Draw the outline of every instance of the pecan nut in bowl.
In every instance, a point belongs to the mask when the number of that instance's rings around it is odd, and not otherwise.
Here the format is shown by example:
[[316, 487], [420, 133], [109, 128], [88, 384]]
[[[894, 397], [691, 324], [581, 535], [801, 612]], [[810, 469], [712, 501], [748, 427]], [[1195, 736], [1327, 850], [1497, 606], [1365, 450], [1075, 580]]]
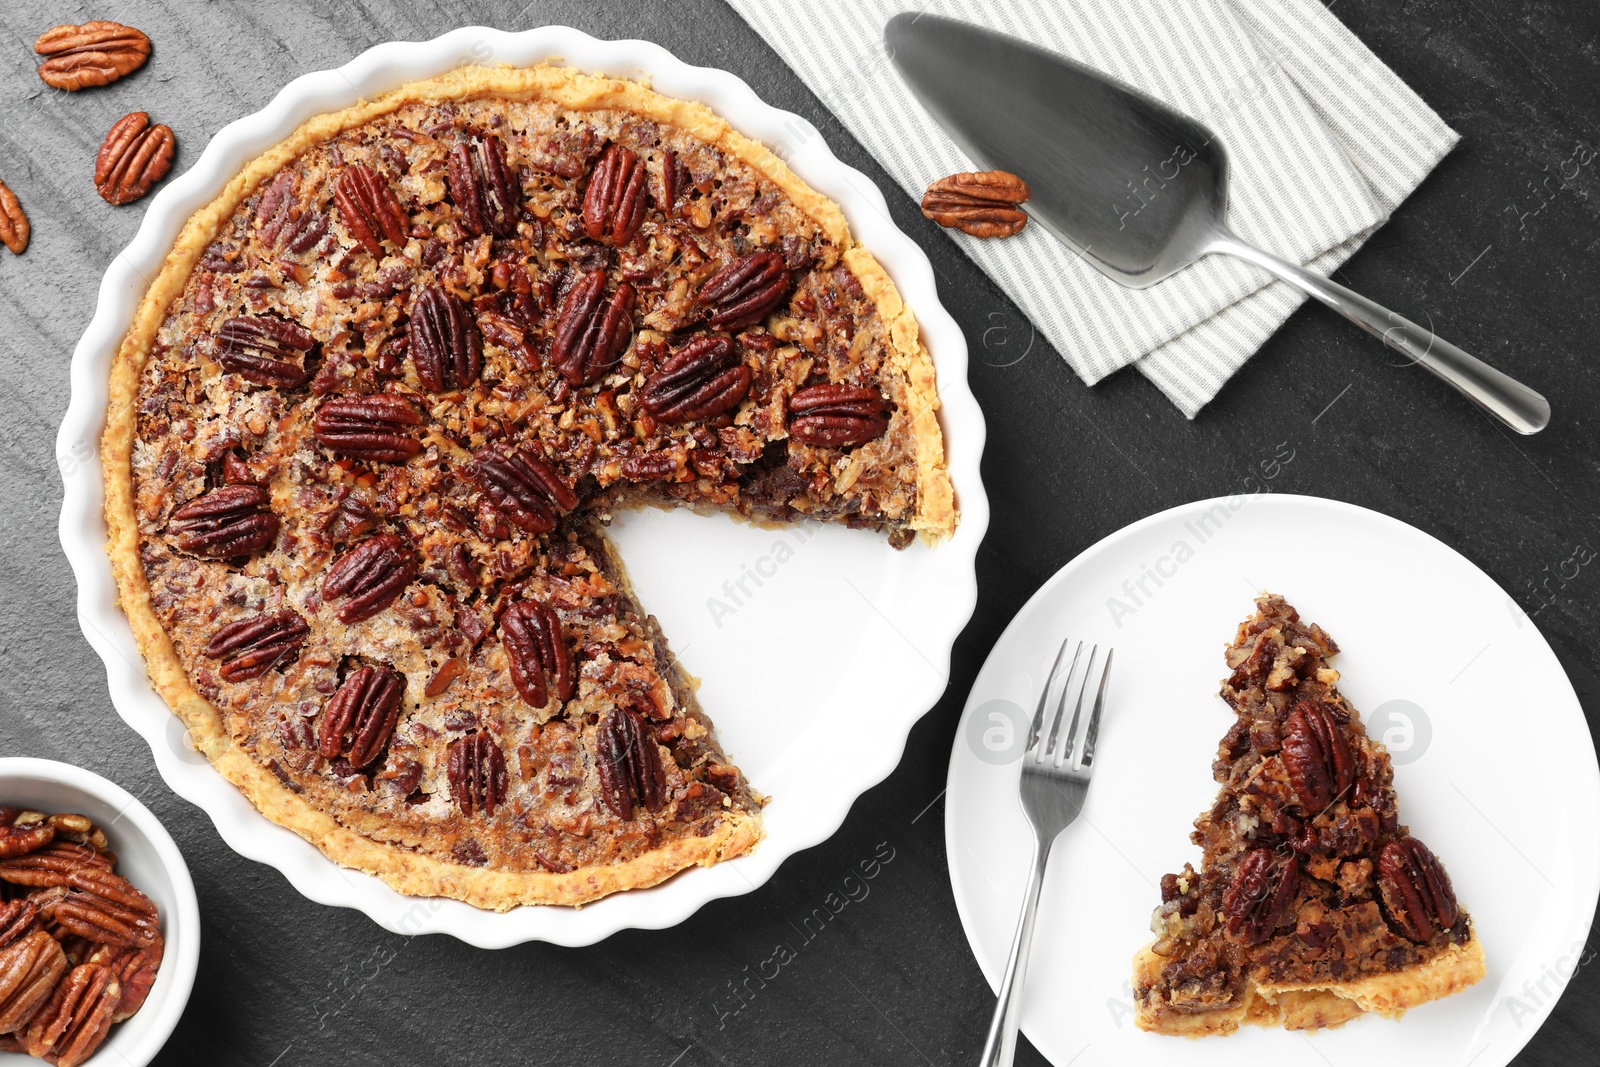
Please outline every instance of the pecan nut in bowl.
[[175, 137], [167, 125], [151, 125], [148, 113], [135, 111], [118, 120], [108, 132], [97, 154], [94, 172], [94, 183], [102, 198], [114, 205], [124, 205], [142, 197], [170, 171], [175, 151]]
[[24, 1046], [31, 1057], [51, 1059], [57, 1067], [76, 1067], [90, 1057], [106, 1038], [121, 1000], [120, 983], [111, 969], [100, 964], [86, 963], [73, 968], [56, 986], [50, 1000], [30, 1021], [23, 1037]]
[[4, 950], [24, 937], [32, 931], [39, 916], [39, 908], [37, 902], [24, 897], [16, 899], [0, 902], [0, 950]]
[[79, 25], [60, 25], [44, 32], [35, 42], [34, 51], [45, 58], [38, 69], [39, 77], [52, 87], [69, 91], [107, 85], [135, 71], [145, 63], [152, 51], [149, 36], [134, 28], [110, 21], [92, 21]]
[[123, 878], [110, 871], [100, 872], [81, 889], [74, 885], [55, 897], [42, 911], [59, 927], [92, 943], [141, 948], [154, 944], [160, 938], [156, 905]]
[[91, 847], [65, 841], [53, 841], [48, 844], [23, 854], [0, 859], [0, 881], [32, 888], [43, 888], [72, 885], [76, 878], [80, 883], [94, 871], [109, 871], [114, 864], [109, 857]]
[[147, 945], [129, 945], [99, 944], [92, 949], [85, 962], [99, 964], [109, 968], [120, 984], [121, 996], [113, 1016], [113, 1022], [122, 1022], [136, 1014], [145, 1003], [157, 978], [164, 954], [164, 941], [159, 936]]
[[56, 835], [56, 827], [44, 819], [31, 817], [39, 813], [26, 812], [13, 808], [0, 808], [0, 860], [31, 853], [51, 843]]
[[0, 881], [23, 887], [37, 900], [39, 917], [52, 926], [97, 943], [144, 946], [159, 937], [157, 908], [151, 900], [112, 870], [114, 864], [108, 854], [62, 841], [25, 856], [0, 861]]
[[57, 838], [75, 844], [88, 846], [96, 851], [103, 858], [111, 856], [108, 845], [109, 843], [103, 829], [97, 826], [86, 816], [76, 813], [58, 813], [50, 815], [46, 821], [57, 831]]
[[166, 942], [159, 935], [148, 945], [94, 945], [84, 963], [96, 963], [109, 969], [122, 987], [122, 1000], [117, 1000], [117, 1010], [109, 1020], [113, 1022], [123, 1022], [139, 1013], [155, 984], [155, 978], [162, 968], [162, 958], [166, 951]]
[[58, 942], [42, 929], [35, 929], [0, 951], [0, 1033], [11, 1033], [27, 1025], [47, 1001], [67, 969], [67, 960]]

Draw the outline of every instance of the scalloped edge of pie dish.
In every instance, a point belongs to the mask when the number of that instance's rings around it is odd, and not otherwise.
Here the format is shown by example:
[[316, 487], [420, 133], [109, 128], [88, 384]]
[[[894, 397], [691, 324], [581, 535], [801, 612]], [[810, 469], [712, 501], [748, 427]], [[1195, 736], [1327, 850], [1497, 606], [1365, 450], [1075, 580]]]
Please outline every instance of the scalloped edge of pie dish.
[[[878, 261], [918, 314], [910, 329], [919, 329], [938, 362], [949, 469], [961, 492], [962, 526], [935, 554], [945, 587], [946, 625], [937, 650], [945, 661], [977, 598], [972, 560], [988, 519], [978, 473], [984, 424], [965, 382], [965, 339], [938, 302], [930, 266], [920, 250], [889, 221], [885, 203], [869, 181], [834, 158], [809, 123], [761, 103], [744, 83], [724, 72], [687, 66], [645, 41], [602, 42], [561, 26], [514, 33], [475, 28], [460, 29], [428, 43], [380, 45], [339, 70], [306, 75], [287, 86], [266, 110], [221, 130], [194, 167], [157, 196], [133, 244], [113, 263], [104, 280], [96, 315], [73, 357], [73, 401], [57, 442], [67, 491], [61, 521], [62, 540], [79, 582], [79, 615], [86, 635], [107, 664], [114, 702], [125, 721], [149, 741], [162, 775], [176, 792], [204, 808], [234, 851], [277, 867], [301, 893], [318, 902], [358, 908], [391, 931], [448, 933], [485, 948], [538, 939], [571, 945], [591, 943], [621, 928], [672, 926], [710, 899], [747, 892], [764, 882], [789, 854], [822, 841], [838, 828], [854, 798], [893, 770], [911, 725], [937, 698], [942, 687], [916, 686], [879, 724], [879, 761], [856, 767], [849, 788], [812, 798], [805, 827], [737, 859], [684, 873], [656, 887], [607, 898], [580, 911], [529, 907], [496, 914], [435, 896], [403, 896], [369, 875], [339, 868], [309, 846], [270, 823], [191, 746], [180, 721], [150, 687], [133, 634], [116, 603], [116, 589], [106, 557], [96, 445], [104, 425], [112, 360], [152, 282], [192, 216], [246, 184], [247, 165], [288, 140], [307, 123], [428, 78], [471, 82], [461, 67], [488, 62], [520, 68], [545, 63], [646, 82], [665, 97], [696, 102], [761, 147], [777, 167], [793, 171], [818, 198], [841, 207], [851, 231]], [[413, 890], [440, 889], [449, 873], [421, 879], [408, 868], [387, 879]], [[648, 885], [666, 876], [658, 873], [627, 884]], [[156, 658], [151, 669], [160, 682], [166, 673]]]

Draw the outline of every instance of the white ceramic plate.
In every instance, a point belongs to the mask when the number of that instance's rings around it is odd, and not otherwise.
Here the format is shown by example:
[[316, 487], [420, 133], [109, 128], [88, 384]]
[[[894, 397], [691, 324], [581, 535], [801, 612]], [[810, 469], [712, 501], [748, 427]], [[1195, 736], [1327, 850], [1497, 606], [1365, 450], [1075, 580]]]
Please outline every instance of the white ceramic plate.
[[[955, 898], [968, 939], [991, 985], [999, 980], [1020, 903], [1031, 837], [1017, 802], [1017, 746], [1005, 744], [1012, 705], [1031, 710], [1057, 644], [1067, 635], [1116, 647], [1114, 668], [1085, 809], [1057, 842], [1045, 884], [1021, 1017], [1025, 1034], [1056, 1066], [1273, 1063], [1503, 1067], [1541, 1025], [1581, 957], [1600, 889], [1600, 767], [1577, 697], [1547, 643], [1509, 595], [1456, 551], [1397, 520], [1351, 505], [1308, 497], [1252, 495], [1185, 505], [1134, 523], [1084, 552], [1048, 581], [1012, 621], [975, 682], [955, 745], [948, 779], [946, 835]], [[1209, 767], [1231, 713], [1215, 694], [1225, 674], [1222, 651], [1262, 588], [1281, 594], [1340, 643], [1341, 689], [1393, 754], [1402, 821], [1441, 856], [1484, 944], [1489, 974], [1472, 989], [1413, 1010], [1398, 1022], [1372, 1017], [1312, 1035], [1246, 1027], [1237, 1035], [1191, 1042], [1143, 1033], [1134, 1026], [1129, 975], [1132, 955], [1146, 943], [1160, 876], [1200, 857], [1187, 832], [1216, 794]]]
[[[360, 909], [391, 931], [448, 933], [484, 948], [536, 939], [581, 946], [628, 927], [661, 928], [680, 922], [708, 900], [748, 892], [767, 880], [785, 858], [832, 835], [859, 794], [884, 778], [898, 762], [909, 729], [945, 689], [950, 649], [976, 603], [974, 556], [989, 515], [978, 471], [985, 424], [966, 383], [967, 353], [963, 334], [939, 303], [931, 267], [921, 250], [892, 224], [883, 196], [863, 175], [837, 161], [809, 122], [765, 105], [743, 81], [722, 71], [687, 66], [655, 44], [638, 41], [603, 42], [562, 26], [516, 33], [466, 27], [426, 43], [392, 43], [373, 48], [339, 70], [311, 73], [289, 84], [266, 109], [220, 130], [196, 164], [157, 195], [134, 242], [113, 262], [103, 281], [97, 311], [73, 358], [71, 403], [57, 442], [66, 491], [59, 533], [79, 584], [79, 622], [107, 667], [118, 714], [150, 743], [160, 772], [173, 790], [207, 811], [225, 841], [242, 855], [273, 865], [305, 896], [323, 903]], [[687, 669], [706, 680], [700, 695], [730, 754], [772, 802], [765, 812], [767, 838], [751, 855], [707, 869], [694, 869], [649, 890], [616, 895], [580, 909], [526, 908], [496, 915], [453, 901], [401, 897], [373, 877], [339, 869], [300, 838], [267, 822], [188, 745], [186, 734], [150, 686], [116, 597], [106, 553], [98, 453], [110, 362], [149, 277], [155, 273], [188, 215], [214, 198], [237, 169], [311, 117], [466, 63], [526, 65], [554, 59], [585, 71], [646, 78], [665, 95], [702, 101], [743, 133], [767, 144], [812, 186], [841, 205], [855, 236], [881, 260], [917, 317], [938, 369], [950, 468], [963, 518], [955, 537], [935, 550], [919, 544], [897, 553], [869, 532], [801, 527], [775, 532], [684, 513], [623, 515], [613, 529], [643, 603], [658, 616]], [[809, 754], [847, 737], [851, 755], [820, 777]]]
[[[143, 1067], [156, 1056], [179, 1021], [191, 993], [199, 959], [200, 921], [195, 891], [187, 866], [174, 841], [149, 809], [116, 784], [88, 770], [57, 761], [20, 757], [0, 758], [0, 805], [28, 808], [49, 813], [79, 813], [87, 816], [105, 831], [118, 858], [116, 870], [157, 904], [164, 943], [162, 962], [146, 1002], [131, 1018], [114, 1025], [101, 1048], [86, 1062], [85, 1067]], [[0, 1053], [0, 1066], [40, 1065], [41, 1061], [20, 1054]]]

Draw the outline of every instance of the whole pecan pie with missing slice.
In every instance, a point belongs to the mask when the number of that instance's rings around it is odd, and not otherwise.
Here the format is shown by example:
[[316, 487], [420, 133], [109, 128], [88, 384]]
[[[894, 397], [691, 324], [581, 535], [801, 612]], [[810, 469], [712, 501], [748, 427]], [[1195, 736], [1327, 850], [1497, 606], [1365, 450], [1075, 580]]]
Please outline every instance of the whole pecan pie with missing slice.
[[1414, 1006], [1464, 989], [1485, 975], [1482, 948], [1441, 861], [1400, 822], [1390, 758], [1383, 745], [1368, 737], [1359, 716], [1335, 687], [1340, 673], [1327, 665], [1339, 649], [1324, 630], [1307, 622], [1278, 595], [1264, 595], [1226, 653], [1231, 674], [1220, 692], [1237, 716], [1220, 743], [1212, 774], [1222, 786], [1212, 809], [1196, 820], [1192, 840], [1204, 850], [1202, 867], [1164, 876], [1152, 926], [1156, 939], [1134, 957], [1136, 1023], [1144, 1030], [1193, 1037], [1233, 1032], [1243, 1023], [1301, 1029], [1336, 1026], [1367, 1011], [1395, 1016]]
[[466, 68], [314, 120], [251, 165], [187, 225], [118, 353], [104, 443], [110, 547], [123, 602], [156, 685], [214, 765], [264, 812], [343, 864], [375, 873], [406, 893], [447, 895], [498, 910], [532, 902], [577, 904], [746, 852], [759, 838], [761, 797], [724, 755], [654, 620], [636, 603], [602, 528], [615, 507], [648, 504], [717, 510], [764, 522], [820, 520], [880, 531], [894, 547], [947, 537], [957, 521], [943, 455], [932, 363], [887, 274], [851, 237], [838, 208], [800, 182], [782, 162], [698, 105], [665, 98], [635, 83], [546, 66], [521, 70]]

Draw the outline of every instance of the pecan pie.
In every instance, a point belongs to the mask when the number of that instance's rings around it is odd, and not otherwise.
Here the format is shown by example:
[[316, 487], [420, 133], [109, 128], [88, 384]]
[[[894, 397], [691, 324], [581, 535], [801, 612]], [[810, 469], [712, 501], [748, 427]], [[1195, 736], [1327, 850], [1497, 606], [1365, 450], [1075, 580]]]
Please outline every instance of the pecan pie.
[[943, 455], [932, 363], [886, 272], [850, 235], [839, 209], [701, 106], [660, 96], [638, 84], [546, 66], [520, 70], [466, 68], [314, 120], [253, 163], [187, 225], [118, 353], [104, 444], [110, 546], [122, 598], [155, 683], [203, 753], [269, 817], [306, 837], [339, 863], [376, 874], [406, 893], [448, 895], [488, 908], [587, 901], [746, 852], [759, 838], [761, 797], [724, 755], [654, 620], [636, 603], [602, 528], [615, 507], [682, 505], [774, 524], [811, 519], [878, 531], [895, 547], [947, 537], [957, 521]]
[[1193, 1037], [1234, 1032], [1242, 1022], [1302, 1029], [1336, 1026], [1367, 1011], [1395, 1017], [1415, 1005], [1460, 991], [1485, 974], [1481, 944], [1440, 860], [1400, 822], [1388, 751], [1367, 735], [1359, 716], [1335, 687], [1340, 673], [1327, 665], [1339, 648], [1319, 626], [1306, 623], [1280, 596], [1264, 595], [1226, 653], [1231, 674], [1220, 691], [1237, 716], [1220, 743], [1212, 774], [1222, 786], [1213, 807], [1196, 821], [1192, 841], [1203, 849], [1203, 867], [1164, 876], [1151, 926], [1157, 938], [1134, 957], [1134, 986], [1138, 1026], [1148, 1031]]

